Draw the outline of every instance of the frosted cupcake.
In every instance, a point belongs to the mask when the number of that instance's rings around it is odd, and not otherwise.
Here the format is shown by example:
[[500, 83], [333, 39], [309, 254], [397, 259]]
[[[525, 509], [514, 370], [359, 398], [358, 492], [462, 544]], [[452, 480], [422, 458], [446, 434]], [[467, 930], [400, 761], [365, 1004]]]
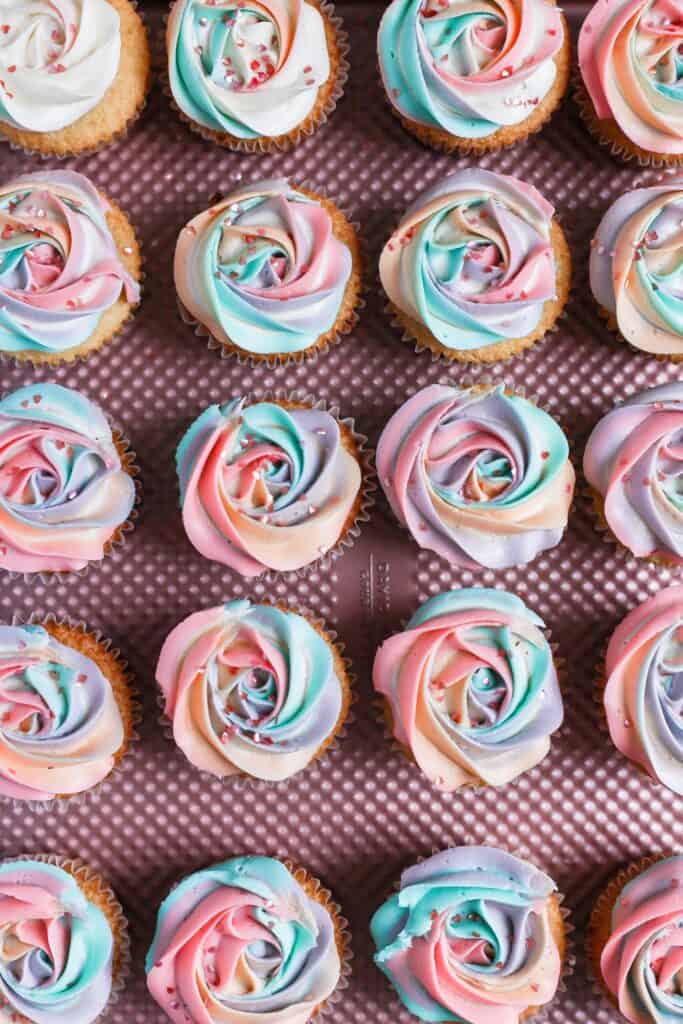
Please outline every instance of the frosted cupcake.
[[524, 564], [559, 543], [567, 524], [575, 480], [566, 437], [553, 418], [526, 399], [507, 391], [503, 385], [464, 388], [433, 384], [416, 393], [397, 410], [386, 425], [378, 442], [377, 465], [380, 482], [395, 514], [421, 548], [433, 551], [454, 565], [495, 569]]
[[480, 153], [501, 149], [526, 138], [544, 125], [564, 96], [568, 83], [570, 66], [570, 39], [565, 19], [559, 8], [546, 0], [490, 0], [474, 8], [463, 0], [395, 0], [387, 7], [380, 26], [378, 42], [379, 61], [384, 86], [393, 110], [407, 129], [425, 144], [441, 150]]
[[620, 872], [598, 898], [590, 921], [588, 951], [595, 976], [608, 999], [631, 1024], [660, 1024], [680, 1020], [681, 947], [683, 943], [683, 855], [662, 858], [645, 857]]
[[21, 176], [0, 188], [0, 352], [35, 364], [67, 362], [96, 351], [112, 338], [131, 316], [140, 299], [141, 256], [134, 230], [123, 212], [99, 193], [83, 175], [70, 171], [47, 171]]
[[552, 328], [567, 302], [571, 275], [571, 259], [564, 233], [554, 217], [554, 209], [534, 188], [514, 178], [474, 167], [456, 172], [422, 194], [407, 211], [380, 257], [380, 277], [394, 316], [407, 338], [438, 356], [464, 362], [489, 362], [507, 358], [533, 345]]
[[583, 24], [579, 39], [579, 62], [582, 80], [578, 95], [581, 111], [592, 133], [615, 154], [628, 159], [635, 157], [643, 164], [680, 164], [683, 159], [683, 74], [680, 57], [680, 44], [683, 39], [683, 24], [679, 5], [662, 0], [603, 0], [593, 5]]
[[683, 565], [683, 510], [680, 499], [681, 457], [680, 439], [683, 428], [683, 383], [675, 382], [654, 387], [627, 398], [602, 418], [591, 433], [585, 450], [583, 466], [600, 524], [626, 549], [634, 555], [669, 565]]
[[118, 901], [102, 877], [79, 862], [50, 857], [31, 858], [27, 856], [0, 864], [0, 929], [3, 939], [0, 949], [0, 975], [2, 979], [0, 1014], [3, 1021], [15, 1021], [19, 1024], [46, 1024], [53, 1021], [67, 1021], [71, 1024], [93, 1024], [114, 1001], [124, 983], [129, 967], [129, 944], [126, 921]]
[[168, 77], [172, 96], [184, 119], [207, 139], [234, 149], [263, 152], [290, 148], [322, 125], [340, 97], [347, 74], [346, 37], [326, 0], [260, 0], [253, 4], [230, 0], [211, 5], [197, 0], [176, 0], [169, 16], [167, 31]]
[[683, 361], [683, 234], [680, 229], [683, 219], [683, 175], [675, 175], [653, 187], [633, 190], [619, 197], [605, 214], [592, 243], [590, 262], [591, 289], [609, 326], [637, 349], [678, 362]]
[[249, 357], [252, 361], [281, 362], [298, 359], [325, 348], [354, 327], [361, 286], [361, 264], [359, 244], [354, 228], [330, 200], [280, 179], [243, 187], [191, 220], [181, 232], [176, 247], [174, 273], [182, 316], [210, 335], [224, 350]]
[[350, 426], [335, 419], [328, 411], [301, 403], [281, 400], [249, 403], [238, 397], [221, 406], [213, 405], [206, 409], [184, 435], [176, 454], [183, 522], [189, 540], [204, 557], [221, 563], [249, 578], [268, 571], [296, 571], [324, 557], [330, 551], [353, 535], [364, 504], [363, 479], [358, 441]]
[[164, 696], [166, 717], [172, 722], [174, 740], [192, 764], [221, 778], [240, 775], [271, 781], [286, 780], [322, 756], [344, 724], [351, 700], [351, 687], [343, 657], [330, 636], [302, 616], [282, 607], [253, 604], [243, 599], [191, 615], [174, 628], [163, 644], [155, 674]]
[[374, 689], [384, 697], [389, 725], [396, 740], [432, 783], [449, 793], [465, 785], [503, 785], [541, 762], [549, 752], [551, 735], [563, 721], [563, 705], [551, 649], [542, 631], [545, 624], [514, 595], [491, 589], [470, 588], [447, 592], [430, 599], [413, 615], [404, 631], [387, 639], [376, 652], [373, 673]]
[[491, 846], [463, 846], [444, 851], [402, 872], [399, 889], [374, 914], [370, 928], [376, 948], [375, 961], [409, 1011], [422, 1021], [457, 1021], [466, 1024], [486, 1024], [494, 1020], [518, 1024], [551, 1002], [557, 991], [566, 954], [565, 923], [554, 881], [529, 863]]
[[132, 737], [134, 712], [128, 676], [125, 666], [109, 643], [86, 631], [84, 627], [49, 621], [42, 625], [0, 626], [0, 795], [22, 801], [50, 800], [91, 790], [110, 775], [125, 753]]
[[349, 952], [339, 913], [328, 892], [306, 872], [265, 856], [236, 857], [185, 878], [171, 893], [159, 908], [156, 932], [146, 960], [147, 982], [151, 994], [172, 1021], [187, 1024], [236, 1024], [248, 1021], [252, 1024], [305, 1024], [319, 1014], [339, 984]]
[[0, 400], [0, 568], [24, 574], [79, 571], [92, 562], [101, 560], [123, 536], [129, 525], [136, 495], [131, 454], [123, 437], [114, 434], [102, 410], [78, 392], [54, 383], [39, 383], [21, 388]]
[[45, 155], [69, 156], [97, 149], [121, 136], [144, 106], [150, 75], [150, 52], [144, 24], [130, 0], [72, 0], [68, 4], [37, 0], [2, 0], [0, 7], [0, 133], [16, 146]]
[[612, 635], [607, 651], [604, 677], [601, 683], [603, 704], [611, 739], [620, 752], [655, 780], [679, 795], [683, 795], [683, 741], [680, 728], [681, 680], [680, 666], [683, 659], [683, 586], [671, 586], [662, 590], [629, 613]]

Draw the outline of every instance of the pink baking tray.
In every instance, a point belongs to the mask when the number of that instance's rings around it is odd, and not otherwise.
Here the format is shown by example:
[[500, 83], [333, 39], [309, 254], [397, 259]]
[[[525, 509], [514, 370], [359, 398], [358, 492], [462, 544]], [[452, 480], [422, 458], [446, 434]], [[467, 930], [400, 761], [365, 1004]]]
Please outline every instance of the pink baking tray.
[[[274, 388], [297, 388], [337, 404], [374, 443], [387, 417], [414, 389], [444, 378], [463, 379], [464, 369], [438, 364], [401, 342], [385, 315], [375, 271], [379, 249], [401, 211], [426, 186], [469, 161], [437, 155], [411, 139], [389, 113], [377, 79], [374, 41], [381, 4], [341, 6], [351, 41], [351, 73], [345, 97], [326, 127], [291, 154], [241, 157], [207, 144], [181, 123], [156, 83], [146, 111], [127, 140], [96, 155], [71, 161], [128, 211], [142, 241], [147, 276], [142, 308], [120, 338], [82, 364], [48, 372], [2, 362], [2, 391], [48, 377], [82, 390], [110, 410], [137, 450], [144, 494], [139, 520], [124, 549], [85, 575], [57, 583], [1, 579], [2, 619], [33, 612], [81, 619], [112, 637], [129, 660], [144, 700], [144, 719], [126, 771], [94, 798], [46, 812], [0, 804], [1, 853], [52, 852], [81, 857], [110, 877], [131, 919], [135, 971], [126, 993], [109, 1018], [119, 1024], [159, 1024], [166, 1019], [146, 993], [142, 966], [161, 898], [177, 878], [218, 858], [247, 852], [286, 856], [304, 865], [333, 890], [352, 926], [354, 953], [352, 980], [329, 1018], [337, 1024], [405, 1024], [412, 1019], [372, 963], [367, 921], [404, 865], [435, 849], [466, 842], [499, 844], [533, 860], [551, 873], [566, 896], [577, 931], [576, 971], [547, 1014], [554, 1024], [617, 1022], [620, 1016], [592, 991], [581, 947], [584, 925], [596, 892], [620, 863], [680, 844], [682, 800], [650, 783], [618, 754], [601, 731], [593, 698], [595, 672], [607, 635], [627, 610], [672, 580], [672, 573], [625, 559], [595, 533], [590, 512], [577, 500], [563, 544], [525, 568], [500, 572], [461, 572], [416, 547], [380, 502], [356, 546], [328, 568], [269, 584], [247, 582], [199, 556], [184, 535], [178, 510], [173, 452], [185, 427], [208, 403]], [[544, 617], [564, 659], [566, 722], [544, 763], [509, 787], [443, 795], [392, 749], [376, 719], [369, 671], [375, 646], [426, 597], [450, 586], [508, 587]], [[192, 611], [240, 596], [291, 600], [324, 618], [346, 644], [357, 677], [355, 720], [345, 739], [321, 766], [283, 785], [236, 786], [198, 774], [163, 735], [158, 719], [153, 667], [163, 638], [174, 624]], [[335, 198], [358, 222], [368, 250], [368, 304], [353, 335], [315, 363], [291, 369], [250, 370], [209, 350], [177, 317], [172, 276], [172, 256], [177, 234], [187, 219], [237, 183], [278, 175], [308, 182]], [[656, 175], [612, 160], [588, 136], [570, 100], [539, 137], [481, 164], [529, 180], [554, 202], [573, 249], [576, 284], [559, 330], [520, 358], [466, 377], [498, 377], [526, 390], [561, 421], [572, 440], [577, 466], [584, 440], [596, 420], [626, 393], [677, 377], [676, 367], [637, 354], [613, 338], [602, 325], [588, 290], [586, 268], [590, 238], [606, 205], [623, 191]], [[0, 168], [4, 177], [45, 165], [2, 146]], [[162, 7], [144, 4], [160, 69]]]

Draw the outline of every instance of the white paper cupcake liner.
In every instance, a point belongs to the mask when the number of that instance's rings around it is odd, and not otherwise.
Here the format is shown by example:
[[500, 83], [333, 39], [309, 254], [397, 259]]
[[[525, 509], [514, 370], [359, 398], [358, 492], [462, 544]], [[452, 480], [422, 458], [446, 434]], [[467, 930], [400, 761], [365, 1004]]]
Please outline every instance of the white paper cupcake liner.
[[166, 34], [168, 19], [170, 12], [165, 15], [162, 33], [163, 44], [162, 51], [165, 56], [163, 68], [160, 75], [163, 92], [182, 121], [194, 132], [199, 135], [206, 141], [235, 152], [254, 154], [263, 154], [289, 151], [323, 127], [336, 108], [338, 101], [343, 95], [348, 78], [350, 67], [348, 59], [350, 48], [348, 36], [343, 26], [343, 19], [336, 14], [334, 4], [326, 0], [315, 0], [316, 4], [335, 29], [339, 60], [335, 84], [327, 100], [314, 123], [305, 127], [295, 127], [281, 139], [261, 137], [255, 139], [217, 138], [220, 133], [214, 132], [195, 121], [182, 111], [176, 102], [171, 89], [168, 73]]

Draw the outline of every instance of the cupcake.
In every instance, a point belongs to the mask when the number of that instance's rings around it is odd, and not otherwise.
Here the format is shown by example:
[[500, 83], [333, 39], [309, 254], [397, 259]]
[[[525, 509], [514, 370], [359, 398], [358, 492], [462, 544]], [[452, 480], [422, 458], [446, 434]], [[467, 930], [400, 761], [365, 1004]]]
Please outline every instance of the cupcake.
[[683, 220], [683, 175], [676, 175], [653, 187], [636, 189], [619, 197], [605, 214], [593, 241], [590, 259], [590, 281], [593, 294], [610, 327], [637, 349], [677, 362], [683, 361], [683, 236], [680, 231]]
[[683, 943], [683, 855], [662, 858], [645, 857], [620, 872], [601, 894], [594, 908], [589, 927], [588, 952], [595, 976], [605, 994], [625, 1019], [633, 1024], [660, 1024], [677, 1021], [681, 1016], [681, 947]]
[[265, 855], [233, 858], [186, 877], [160, 905], [155, 936], [146, 961], [148, 989], [174, 1024], [267, 1024], [305, 1024], [322, 1010], [340, 981], [350, 954], [339, 910], [326, 890], [302, 869], [295, 869]]
[[44, 1024], [61, 1021], [71, 1024], [92, 1024], [113, 1003], [125, 981], [129, 965], [129, 943], [126, 922], [120, 905], [102, 877], [77, 861], [63, 860], [51, 856], [32, 858], [28, 856], [0, 863], [0, 929], [3, 941], [0, 947], [0, 974], [2, 978], [0, 997], [0, 1016], [3, 1021], [16, 1021], [20, 1024]]
[[287, 149], [320, 128], [334, 108], [347, 78], [346, 35], [327, 0], [261, 0], [254, 4], [231, 0], [212, 5], [199, 0], [175, 0], [167, 24], [168, 77], [171, 95], [183, 118], [205, 138], [232, 149], [259, 152]]
[[277, 362], [298, 359], [322, 349], [354, 327], [361, 288], [360, 247], [353, 227], [331, 201], [306, 190], [293, 187], [281, 178], [241, 188], [190, 221], [179, 235], [175, 256], [175, 284], [183, 317], [197, 325], [226, 351], [246, 356], [254, 362]]
[[616, 155], [629, 159], [636, 157], [641, 164], [674, 165], [683, 163], [683, 95], [681, 91], [682, 72], [679, 45], [683, 36], [679, 4], [658, 0], [603, 0], [593, 5], [581, 27], [578, 52], [581, 78], [577, 95], [581, 112], [591, 132]]
[[627, 398], [604, 416], [592, 431], [585, 449], [583, 467], [601, 527], [608, 528], [613, 538], [634, 555], [669, 565], [683, 565], [683, 513], [679, 490], [681, 479], [681, 459], [680, 434], [683, 429], [683, 382], [674, 382], [651, 388]]
[[452, 361], [480, 363], [501, 360], [517, 354], [541, 339], [554, 325], [567, 302], [571, 275], [571, 257], [565, 237], [554, 216], [553, 207], [532, 187], [512, 178], [475, 167], [454, 173], [422, 194], [410, 207], [380, 255], [380, 278], [390, 303], [390, 311], [407, 338], [426, 350]]
[[124, 213], [97, 191], [85, 176], [71, 171], [45, 171], [18, 177], [0, 189], [0, 353], [37, 364], [67, 362], [100, 348], [121, 329], [140, 300], [141, 257], [135, 233]]
[[509, 4], [497, 1], [474, 8], [461, 0], [395, 0], [387, 7], [380, 26], [378, 42], [379, 63], [384, 86], [392, 108], [406, 129], [425, 144], [446, 152], [469, 152], [480, 154], [510, 146], [540, 129], [558, 106], [567, 89], [570, 67], [570, 40], [565, 18], [557, 6], [546, 0], [513, 0]]
[[399, 889], [373, 914], [370, 929], [376, 947], [375, 962], [388, 979], [404, 1006], [421, 1021], [456, 1021], [466, 1024], [488, 1024], [493, 1021], [517, 1024], [550, 1003], [558, 989], [567, 946], [564, 917], [554, 881], [531, 864], [491, 846], [461, 846], [441, 852], [403, 872]]
[[655, 780], [679, 795], [683, 795], [683, 741], [680, 725], [680, 665], [683, 658], [683, 586], [675, 585], [664, 589], [630, 612], [612, 635], [607, 651], [604, 677], [601, 681], [601, 696], [611, 739], [619, 751]]
[[467, 785], [504, 785], [541, 762], [550, 750], [550, 735], [560, 728], [563, 718], [563, 705], [551, 649], [542, 631], [544, 624], [516, 595], [492, 589], [468, 588], [443, 593], [426, 601], [410, 620], [405, 630], [385, 640], [376, 653], [373, 672], [374, 689], [384, 697], [387, 719], [395, 739], [431, 782], [448, 793]]
[[150, 75], [150, 53], [145, 27], [133, 4], [125, 0], [76, 0], [68, 5], [40, 0], [6, 0], [1, 13], [0, 36], [0, 133], [14, 145], [47, 156], [63, 157], [93, 151], [122, 136], [144, 106]]
[[113, 433], [102, 410], [77, 391], [47, 381], [23, 387], [0, 400], [0, 569], [23, 573], [61, 573], [81, 570], [94, 561], [101, 560], [128, 528], [136, 496], [131, 455], [123, 438]]
[[552, 417], [529, 401], [500, 385], [465, 387], [432, 384], [416, 393], [397, 410], [384, 428], [377, 448], [377, 464], [380, 481], [393, 511], [421, 548], [433, 551], [454, 565], [470, 569], [479, 566], [496, 569], [525, 564], [560, 542], [567, 523], [575, 482], [566, 436]]
[[242, 775], [269, 781], [286, 780], [322, 756], [344, 724], [351, 704], [351, 686], [343, 657], [330, 636], [323, 629], [285, 608], [237, 600], [191, 615], [172, 630], [162, 648], [155, 674], [165, 700], [164, 713], [172, 723], [174, 740], [193, 765], [220, 778]]
[[85, 627], [52, 621], [44, 623], [0, 627], [0, 795], [21, 801], [51, 800], [89, 791], [109, 776], [125, 754], [133, 733], [134, 709], [126, 668], [109, 643], [86, 631]]
[[245, 577], [254, 577], [266, 571], [294, 571], [313, 563], [353, 536], [364, 505], [360, 444], [351, 427], [321, 408], [301, 402], [279, 400], [249, 403], [242, 397], [208, 407], [190, 427], [178, 447], [176, 457], [183, 522], [189, 540], [204, 557], [228, 566]]

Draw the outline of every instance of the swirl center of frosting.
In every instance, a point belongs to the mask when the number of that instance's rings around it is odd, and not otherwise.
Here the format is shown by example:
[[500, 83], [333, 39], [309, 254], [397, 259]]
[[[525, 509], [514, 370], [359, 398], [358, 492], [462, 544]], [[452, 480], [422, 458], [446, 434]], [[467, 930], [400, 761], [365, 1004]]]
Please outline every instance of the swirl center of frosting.
[[420, 11], [419, 22], [425, 44], [435, 63], [436, 72], [449, 84], [451, 76], [460, 77], [476, 76], [497, 60], [504, 48], [507, 38], [505, 19], [494, 3], [483, 3], [480, 8], [467, 10], [464, 5], [453, 3], [446, 7], [433, 0], [429, 0]]
[[197, 4], [193, 9], [192, 23], [196, 41], [195, 46], [204, 74], [218, 87], [230, 90], [254, 89], [265, 82], [274, 75], [280, 63], [281, 42], [277, 25], [265, 10], [233, 3], [219, 5]]

